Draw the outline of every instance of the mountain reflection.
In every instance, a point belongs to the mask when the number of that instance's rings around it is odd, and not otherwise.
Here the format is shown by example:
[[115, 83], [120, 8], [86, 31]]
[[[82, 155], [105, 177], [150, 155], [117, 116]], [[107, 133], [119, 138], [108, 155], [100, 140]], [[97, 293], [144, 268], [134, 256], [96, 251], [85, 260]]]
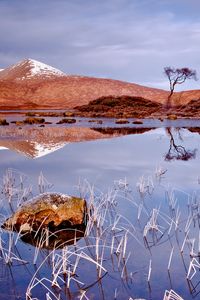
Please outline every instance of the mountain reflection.
[[51, 127], [41, 128], [37, 127], [29, 128], [20, 128], [17, 127], [13, 128], [0, 128], [0, 149], [7, 149], [15, 151], [20, 153], [30, 158], [38, 158], [44, 156], [57, 150], [63, 147], [67, 144], [73, 142], [77, 142], [93, 140], [102, 138], [106, 137], [102, 133], [96, 132], [89, 128], [81, 128], [77, 127], [65, 128], [60, 127], [60, 128]]
[[23, 154], [23, 155], [33, 159], [41, 157], [51, 153], [65, 146], [66, 144], [74, 142], [80, 142], [113, 137], [130, 134], [140, 134], [145, 132], [151, 130], [150, 128], [99, 128], [77, 127], [72, 127], [66, 128], [62, 127], [58, 128], [54, 127], [39, 128], [41, 127], [23, 128], [15, 127], [9, 128], [0, 128], [0, 149], [7, 149]]

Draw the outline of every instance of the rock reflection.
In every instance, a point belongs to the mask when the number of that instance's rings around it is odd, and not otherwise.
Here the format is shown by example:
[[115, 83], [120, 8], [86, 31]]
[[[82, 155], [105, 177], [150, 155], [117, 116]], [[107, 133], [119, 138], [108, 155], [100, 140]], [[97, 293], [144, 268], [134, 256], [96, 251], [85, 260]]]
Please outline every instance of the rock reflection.
[[86, 225], [80, 225], [73, 228], [62, 229], [58, 230], [55, 232], [46, 231], [34, 232], [28, 232], [24, 234], [20, 237], [22, 241], [36, 247], [50, 250], [55, 249], [60, 249], [66, 246], [66, 245], [70, 245], [77, 244], [75, 243], [83, 237], [84, 237], [86, 227], [84, 226]]

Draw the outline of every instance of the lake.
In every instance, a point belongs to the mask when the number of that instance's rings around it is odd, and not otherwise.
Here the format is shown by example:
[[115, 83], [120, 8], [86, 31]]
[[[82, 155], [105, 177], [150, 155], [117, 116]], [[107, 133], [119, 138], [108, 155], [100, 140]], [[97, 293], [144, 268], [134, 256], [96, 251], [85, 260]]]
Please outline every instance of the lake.
[[[173, 290], [184, 299], [198, 299], [200, 290], [200, 236], [199, 232], [200, 218], [200, 168], [200, 120], [178, 120], [172, 121], [146, 120], [140, 125], [129, 124], [117, 126], [113, 120], [103, 120], [103, 125], [93, 124], [82, 118], [74, 125], [49, 125], [44, 128], [28, 125], [20, 128], [13, 125], [0, 128], [1, 223], [23, 202], [42, 192], [57, 192], [72, 195], [83, 196], [93, 207], [93, 220], [88, 222], [85, 237], [77, 240], [75, 245], [68, 245], [61, 249], [53, 250], [46, 247], [39, 248], [22, 240], [18, 234], [1, 229], [1, 237], [0, 244], [1, 252], [0, 299], [148, 299], [159, 300], [163, 299], [165, 290]], [[10, 116], [10, 121], [17, 116]]]

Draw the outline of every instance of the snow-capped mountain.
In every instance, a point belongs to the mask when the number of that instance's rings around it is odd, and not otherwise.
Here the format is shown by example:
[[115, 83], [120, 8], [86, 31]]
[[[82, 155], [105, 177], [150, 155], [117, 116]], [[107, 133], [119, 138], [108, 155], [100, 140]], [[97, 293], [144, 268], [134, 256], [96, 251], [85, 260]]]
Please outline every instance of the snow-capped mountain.
[[0, 72], [0, 79], [7, 80], [20, 80], [41, 79], [66, 76], [64, 75], [66, 74], [57, 69], [45, 64], [35, 60], [31, 59], [26, 59], [5, 69]]

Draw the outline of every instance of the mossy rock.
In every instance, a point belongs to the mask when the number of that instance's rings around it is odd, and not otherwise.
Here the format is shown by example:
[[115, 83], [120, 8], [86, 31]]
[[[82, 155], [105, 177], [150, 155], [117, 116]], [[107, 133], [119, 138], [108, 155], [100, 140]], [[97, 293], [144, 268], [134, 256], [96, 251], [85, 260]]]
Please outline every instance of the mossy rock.
[[44, 228], [49, 228], [53, 231], [60, 229], [69, 228], [73, 226], [85, 224], [86, 220], [86, 202], [84, 199], [72, 196], [56, 193], [44, 193], [26, 202], [10, 217], [6, 220], [2, 226], [4, 229], [17, 231], [20, 232], [27, 232], [41, 230]]

